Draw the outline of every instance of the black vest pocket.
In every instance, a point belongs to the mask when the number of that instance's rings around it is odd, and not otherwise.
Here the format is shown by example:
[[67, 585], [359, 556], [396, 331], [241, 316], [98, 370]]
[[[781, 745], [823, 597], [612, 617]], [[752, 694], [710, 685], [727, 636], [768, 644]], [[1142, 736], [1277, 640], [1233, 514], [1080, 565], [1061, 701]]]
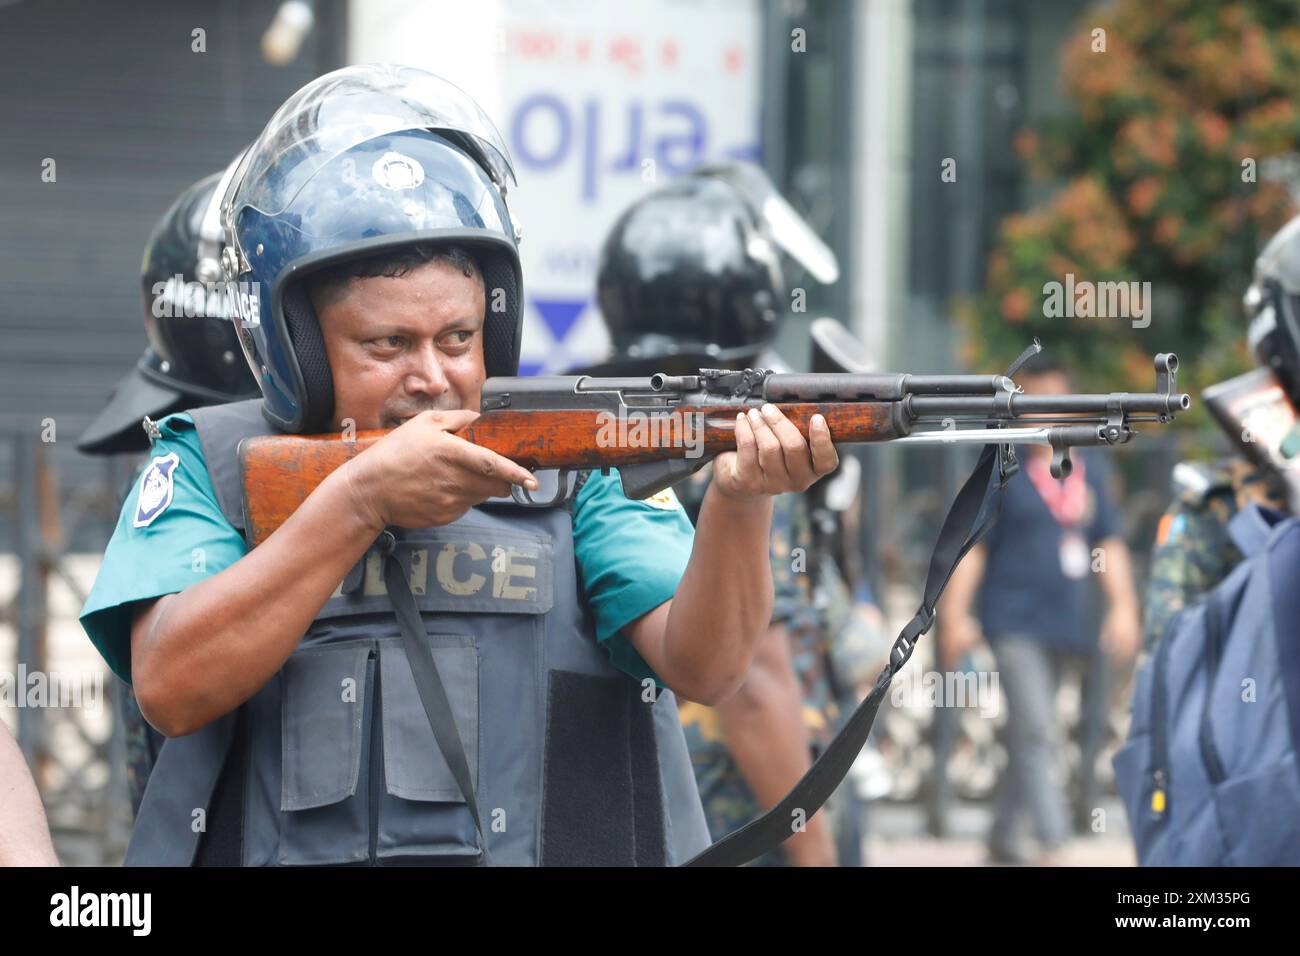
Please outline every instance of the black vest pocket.
[[[380, 711], [384, 788], [378, 799], [376, 858], [381, 863], [399, 863], [405, 858], [469, 864], [483, 855], [473, 817], [431, 730], [400, 639], [379, 640], [380, 678]], [[432, 635], [425, 638], [449, 701], [476, 792], [479, 788], [479, 683], [478, 654], [473, 637], [458, 635]]]
[[310, 647], [295, 652], [284, 665], [281, 740], [281, 828], [277, 862], [283, 865], [316, 865], [366, 862], [369, 854], [368, 792], [358, 781], [369, 774], [365, 729], [371, 722], [374, 673], [372, 643]]

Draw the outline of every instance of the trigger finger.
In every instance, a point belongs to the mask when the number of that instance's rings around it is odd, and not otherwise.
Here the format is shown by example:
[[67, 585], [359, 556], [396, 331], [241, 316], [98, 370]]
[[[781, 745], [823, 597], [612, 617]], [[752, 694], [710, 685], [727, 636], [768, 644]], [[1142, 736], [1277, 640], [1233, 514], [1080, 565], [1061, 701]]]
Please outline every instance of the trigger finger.
[[478, 497], [510, 497], [512, 492], [512, 483], [497, 477], [475, 476], [470, 480], [469, 487], [470, 492]]
[[487, 449], [483, 449], [479, 462], [480, 474], [491, 479], [497, 479], [508, 484], [522, 485], [530, 490], [535, 490], [538, 486], [536, 478], [525, 468], [505, 457]]

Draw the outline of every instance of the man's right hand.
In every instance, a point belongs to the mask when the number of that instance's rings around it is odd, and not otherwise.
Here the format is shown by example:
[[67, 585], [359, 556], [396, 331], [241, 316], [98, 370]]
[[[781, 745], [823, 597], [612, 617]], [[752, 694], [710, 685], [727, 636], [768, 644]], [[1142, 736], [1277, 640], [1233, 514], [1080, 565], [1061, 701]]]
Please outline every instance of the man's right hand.
[[339, 469], [344, 473], [352, 502], [362, 520], [375, 529], [376, 535], [389, 525], [411, 528], [447, 525], [489, 497], [509, 495], [512, 483], [535, 491], [538, 482], [527, 469], [500, 455], [451, 434], [474, 421], [479, 413], [465, 410], [423, 412], [401, 425]]

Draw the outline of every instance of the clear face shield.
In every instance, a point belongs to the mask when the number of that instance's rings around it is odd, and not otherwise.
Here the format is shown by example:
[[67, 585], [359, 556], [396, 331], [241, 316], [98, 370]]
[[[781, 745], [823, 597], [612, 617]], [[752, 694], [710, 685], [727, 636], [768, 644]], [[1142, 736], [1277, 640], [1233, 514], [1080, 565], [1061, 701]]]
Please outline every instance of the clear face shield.
[[820, 283], [830, 285], [839, 279], [839, 269], [836, 256], [776, 188], [763, 169], [751, 163], [732, 162], [704, 167], [696, 171], [694, 175], [707, 176], [727, 182], [739, 191], [752, 205], [758, 217], [761, 231], [772, 244], [798, 263]]
[[229, 252], [225, 263], [228, 279], [247, 270], [248, 251], [242, 248], [235, 224], [239, 210], [251, 207], [266, 216], [276, 216], [289, 207], [305, 184], [328, 162], [359, 144], [384, 135], [411, 129], [429, 129], [452, 137], [479, 160], [503, 196], [516, 179], [508, 150], [499, 132], [474, 100], [453, 84], [423, 70], [387, 64], [351, 66], [320, 77], [297, 92], [280, 107], [231, 173], [221, 203], [221, 220]]

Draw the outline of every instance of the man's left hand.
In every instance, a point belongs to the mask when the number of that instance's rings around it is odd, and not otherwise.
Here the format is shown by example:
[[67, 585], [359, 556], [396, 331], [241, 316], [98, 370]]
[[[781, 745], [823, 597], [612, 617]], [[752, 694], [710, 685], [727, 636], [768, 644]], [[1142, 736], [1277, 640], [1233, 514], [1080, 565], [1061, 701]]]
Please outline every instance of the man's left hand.
[[810, 421], [808, 441], [775, 405], [767, 404], [737, 417], [735, 432], [737, 449], [718, 456], [713, 467], [713, 486], [729, 499], [747, 499], [807, 490], [816, 481], [835, 470], [839, 460], [824, 417], [815, 414]]

